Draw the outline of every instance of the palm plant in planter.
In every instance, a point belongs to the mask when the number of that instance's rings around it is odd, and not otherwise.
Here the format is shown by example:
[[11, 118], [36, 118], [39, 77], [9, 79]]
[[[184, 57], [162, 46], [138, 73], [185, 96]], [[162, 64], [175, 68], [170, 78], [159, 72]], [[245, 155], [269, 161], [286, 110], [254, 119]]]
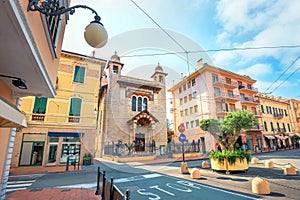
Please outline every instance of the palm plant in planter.
[[[211, 119], [213, 118], [202, 120], [200, 123], [200, 128], [205, 131], [208, 131], [217, 141], [222, 151], [212, 151], [209, 155], [211, 161], [212, 169], [217, 170], [226, 170], [227, 172], [231, 170], [248, 170], [248, 163], [250, 156], [248, 152], [240, 150], [235, 150], [234, 146], [239, 136], [240, 132], [244, 129], [249, 129], [254, 127], [258, 122], [256, 118], [252, 112], [245, 110], [240, 110], [231, 113], [227, 115], [223, 123], [220, 122], [216, 119]], [[237, 166], [242, 163], [241, 167]]]

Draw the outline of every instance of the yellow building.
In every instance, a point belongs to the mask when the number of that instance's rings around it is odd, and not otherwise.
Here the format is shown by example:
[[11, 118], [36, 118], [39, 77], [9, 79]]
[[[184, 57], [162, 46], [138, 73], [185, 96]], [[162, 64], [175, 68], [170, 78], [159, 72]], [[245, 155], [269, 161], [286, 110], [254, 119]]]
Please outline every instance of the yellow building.
[[11, 167], [28, 166], [53, 166], [66, 165], [68, 155], [70, 160], [78, 162], [82, 164], [83, 156], [89, 153], [94, 157], [95, 149], [96, 121], [97, 115], [95, 112], [97, 105], [101, 68], [104, 68], [106, 62], [105, 60], [64, 51], [61, 53], [56, 84], [56, 91], [57, 95], [53, 98], [24, 97], [20, 110], [25, 113], [28, 125], [24, 128], [17, 132], [15, 146], [13, 152]]
[[262, 116], [260, 123], [263, 128], [264, 128], [263, 133], [263, 147], [269, 149], [275, 149], [288, 148], [291, 143], [290, 137], [293, 133], [292, 115], [289, 103], [280, 97], [276, 98], [276, 97], [258, 93], [256, 97], [260, 102], [260, 109]]
[[285, 101], [289, 104], [291, 111], [291, 120], [292, 134], [296, 134], [296, 135], [300, 136], [300, 101], [295, 99], [288, 99]]

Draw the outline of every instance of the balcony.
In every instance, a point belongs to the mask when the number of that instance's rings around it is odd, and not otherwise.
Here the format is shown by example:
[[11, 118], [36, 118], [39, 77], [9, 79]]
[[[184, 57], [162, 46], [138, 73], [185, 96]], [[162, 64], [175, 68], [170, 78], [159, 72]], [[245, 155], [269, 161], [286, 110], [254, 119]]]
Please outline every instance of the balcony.
[[258, 89], [251, 86], [252, 87], [245, 85], [239, 85], [238, 88], [240, 92], [246, 92], [254, 94], [258, 92]]
[[69, 116], [68, 121], [68, 122], [73, 123], [79, 123], [80, 121], [80, 117], [78, 116]]
[[273, 114], [273, 117], [277, 119], [279, 119], [283, 118], [283, 114], [275, 114], [277, 113]]
[[263, 126], [257, 125], [251, 129], [247, 129], [246, 131], [248, 132], [249, 131], [263, 131], [264, 130]]
[[45, 114], [39, 114], [33, 113], [32, 115], [32, 119], [30, 120], [35, 121], [44, 121], [45, 117]]
[[236, 102], [240, 100], [238, 95], [225, 93], [215, 93], [214, 95], [215, 101], [228, 102]]
[[241, 97], [241, 99], [240, 99], [242, 104], [246, 104], [259, 105], [260, 103], [260, 101], [259, 100], [255, 100], [254, 97], [248, 96], [243, 96], [245, 97]]
[[226, 79], [222, 78], [221, 79], [215, 80], [213, 83], [214, 86], [223, 86], [227, 88], [233, 89], [238, 87], [238, 83], [235, 81], [226, 81]]
[[283, 128], [278, 128], [274, 130], [276, 131], [274, 132], [279, 133], [285, 133], [287, 131]]

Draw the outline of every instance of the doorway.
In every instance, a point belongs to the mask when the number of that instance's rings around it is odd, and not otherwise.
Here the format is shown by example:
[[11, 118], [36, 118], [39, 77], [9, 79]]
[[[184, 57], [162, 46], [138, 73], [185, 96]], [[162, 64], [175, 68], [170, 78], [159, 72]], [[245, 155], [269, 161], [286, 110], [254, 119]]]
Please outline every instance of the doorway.
[[20, 160], [20, 166], [40, 166], [42, 165], [43, 157], [44, 146], [44, 142], [26, 142], [24, 141], [22, 145], [22, 148]]
[[145, 151], [145, 134], [139, 133], [140, 134], [136, 134], [135, 143], [135, 151]]

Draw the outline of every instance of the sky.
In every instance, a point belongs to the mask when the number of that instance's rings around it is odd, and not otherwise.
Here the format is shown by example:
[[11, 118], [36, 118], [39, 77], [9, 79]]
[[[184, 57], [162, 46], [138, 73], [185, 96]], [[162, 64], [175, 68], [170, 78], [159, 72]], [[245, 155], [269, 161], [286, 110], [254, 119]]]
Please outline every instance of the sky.
[[[121, 58], [121, 62], [124, 63], [123, 74], [143, 78], [150, 78], [154, 69], [159, 63], [168, 74], [167, 79], [167, 87], [171, 87], [183, 76], [187, 76], [197, 68], [197, 61], [202, 58], [203, 62], [243, 75], [247, 75], [256, 80], [255, 86], [260, 92], [279, 97], [300, 99], [300, 42], [300, 0], [294, 0], [180, 0], [153, 0], [149, 1], [143, 0], [72, 0], [71, 6], [79, 4], [86, 5], [94, 9], [101, 16], [101, 20], [108, 33], [109, 40], [106, 46], [100, 49], [96, 49], [88, 46], [83, 37], [84, 29], [93, 19], [93, 14], [88, 10], [77, 8], [75, 14], [70, 16], [64, 37], [63, 50], [90, 56], [94, 49], [97, 57], [107, 59], [111, 57], [116, 51]], [[282, 46], [298, 46], [293, 48], [287, 48]], [[269, 48], [253, 49], [258, 47], [273, 47]], [[221, 50], [223, 49], [245, 49], [241, 50]], [[149, 15], [143, 13], [141, 9]]]

